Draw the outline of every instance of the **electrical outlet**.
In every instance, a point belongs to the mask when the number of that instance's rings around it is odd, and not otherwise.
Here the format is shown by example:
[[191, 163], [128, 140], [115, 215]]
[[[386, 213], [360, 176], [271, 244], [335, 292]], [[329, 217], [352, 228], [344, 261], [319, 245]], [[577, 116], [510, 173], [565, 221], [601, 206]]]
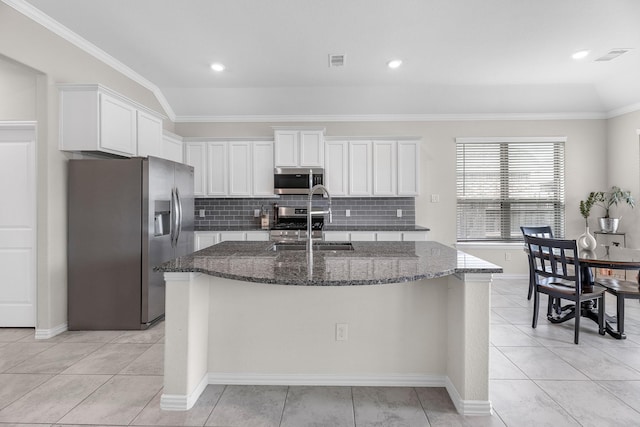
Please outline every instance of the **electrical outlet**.
[[397, 217], [400, 218], [402, 217], [402, 209], [397, 209]]
[[431, 202], [434, 203], [439, 203], [440, 201], [439, 194], [432, 194], [431, 197]]
[[351, 215], [350, 209], [347, 209], [345, 212], [345, 216], [348, 217], [352, 216]]
[[205, 218], [205, 209], [200, 209], [199, 211], [199, 215], [201, 218]]
[[511, 261], [512, 259], [512, 254], [509, 252], [505, 252], [505, 261]]
[[339, 323], [337, 324], [336, 325], [336, 341], [347, 341], [348, 339], [348, 324], [344, 323]]

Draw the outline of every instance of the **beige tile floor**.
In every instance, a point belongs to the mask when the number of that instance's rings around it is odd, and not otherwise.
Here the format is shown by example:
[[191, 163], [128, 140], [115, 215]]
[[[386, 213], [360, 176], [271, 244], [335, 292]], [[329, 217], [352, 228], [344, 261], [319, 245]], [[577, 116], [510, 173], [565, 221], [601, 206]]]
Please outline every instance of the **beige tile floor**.
[[[497, 277], [492, 292], [490, 395], [495, 411], [492, 417], [463, 417], [457, 414], [445, 390], [440, 388], [364, 387], [208, 386], [193, 409], [187, 412], [169, 412], [158, 409], [162, 386], [164, 324], [160, 324], [146, 331], [127, 332], [115, 331], [67, 332], [48, 340], [34, 340], [34, 329], [0, 329], [0, 426], [209, 426], [230, 427], [271, 426], [294, 427], [317, 426], [337, 427], [342, 426], [560, 426], [640, 426], [640, 303], [627, 301], [627, 340], [621, 341], [597, 335], [595, 323], [584, 321], [579, 346], [573, 344], [572, 321], [559, 325], [549, 325], [542, 314], [538, 329], [531, 329], [531, 303], [526, 300], [527, 280], [508, 280]], [[615, 300], [609, 296], [606, 306], [611, 309]]]

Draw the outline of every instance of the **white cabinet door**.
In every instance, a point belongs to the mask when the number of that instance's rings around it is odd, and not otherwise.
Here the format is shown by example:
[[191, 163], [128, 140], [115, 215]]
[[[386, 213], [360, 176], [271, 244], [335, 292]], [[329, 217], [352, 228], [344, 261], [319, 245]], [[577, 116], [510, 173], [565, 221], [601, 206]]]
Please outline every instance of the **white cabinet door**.
[[184, 145], [185, 153], [185, 163], [192, 166], [194, 169], [194, 196], [206, 196], [206, 144], [202, 142], [189, 142]]
[[376, 240], [379, 241], [402, 241], [402, 232], [396, 231], [379, 231], [377, 232], [376, 233]]
[[403, 241], [426, 241], [428, 240], [427, 235], [427, 231], [413, 231], [411, 232], [403, 232]]
[[228, 147], [229, 153], [229, 196], [251, 196], [252, 188], [252, 155], [251, 157], [252, 146], [251, 142], [231, 142]]
[[100, 94], [100, 116], [101, 120], [99, 129], [100, 137], [100, 147], [106, 151], [129, 156], [134, 156], [137, 154], [136, 133], [136, 109], [132, 106], [118, 99], [105, 94]]
[[227, 196], [228, 192], [228, 188], [227, 175], [228, 177], [227, 166], [228, 161], [227, 154], [227, 142], [209, 142], [207, 145], [207, 196]]
[[372, 175], [371, 170], [372, 164], [371, 141], [349, 141], [349, 194], [352, 196], [370, 196], [372, 193]]
[[299, 131], [281, 130], [277, 130], [275, 133], [275, 167], [294, 167], [298, 166], [298, 155], [299, 135]]
[[270, 141], [261, 142], [253, 142], [253, 190], [252, 194], [255, 196], [274, 196], [274, 143]]
[[395, 196], [397, 193], [396, 182], [397, 170], [396, 172], [397, 164], [396, 152], [397, 146], [395, 141], [374, 141], [372, 146], [373, 152], [373, 165], [372, 169], [373, 175], [373, 195], [378, 196]]
[[181, 163], [183, 163], [183, 146], [181, 138], [167, 134], [163, 134], [162, 143], [162, 153], [161, 157], [165, 158], [165, 159]]
[[325, 146], [325, 184], [332, 196], [348, 196], [348, 142], [344, 141], [328, 141]]
[[249, 241], [269, 241], [270, 239], [270, 235], [269, 231], [247, 231], [246, 234], [246, 240]]
[[216, 244], [219, 243], [219, 239], [220, 237], [219, 233], [215, 232], [195, 232], [195, 250], [197, 251]]
[[350, 234], [350, 240], [353, 241], [376, 241], [376, 234], [378, 234], [374, 231], [352, 231]]
[[159, 118], [143, 111], [137, 111], [137, 155], [141, 157], [155, 156], [156, 157], [162, 157], [162, 142], [163, 138], [162, 131], [162, 120]]
[[242, 231], [222, 231], [224, 232], [220, 232], [220, 238], [219, 242], [228, 241], [245, 241], [246, 239], [246, 232]]
[[419, 141], [398, 141], [398, 188], [397, 192], [398, 196], [415, 196], [419, 195], [420, 171], [420, 145]]
[[303, 131], [305, 130], [299, 132], [299, 166], [304, 167], [324, 167], [324, 139], [322, 131]]
[[350, 241], [350, 233], [348, 232], [336, 231], [324, 231], [323, 234], [323, 240], [328, 241], [346, 242]]

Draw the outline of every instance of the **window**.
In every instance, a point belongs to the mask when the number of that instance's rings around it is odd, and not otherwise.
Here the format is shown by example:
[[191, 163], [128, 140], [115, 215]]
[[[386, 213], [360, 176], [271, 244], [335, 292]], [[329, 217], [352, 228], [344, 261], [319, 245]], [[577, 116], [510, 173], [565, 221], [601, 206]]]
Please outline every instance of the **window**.
[[524, 225], [551, 225], [555, 236], [564, 237], [564, 146], [565, 138], [528, 138], [457, 138], [457, 241], [522, 241], [522, 236], [519, 226]]

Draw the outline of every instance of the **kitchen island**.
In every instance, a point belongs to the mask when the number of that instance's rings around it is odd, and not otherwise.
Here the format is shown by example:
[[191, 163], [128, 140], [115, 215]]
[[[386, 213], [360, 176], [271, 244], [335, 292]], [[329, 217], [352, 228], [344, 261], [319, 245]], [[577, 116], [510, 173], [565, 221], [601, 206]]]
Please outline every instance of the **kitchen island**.
[[312, 258], [300, 247], [276, 245], [272, 242], [224, 242], [156, 267], [166, 273], [165, 378], [161, 407], [170, 410], [185, 410], [191, 407], [208, 384], [369, 385], [446, 387], [459, 412], [463, 414], [490, 414], [491, 406], [488, 397], [490, 286], [492, 274], [503, 272], [500, 267], [436, 242], [373, 242], [327, 243], [315, 247]]

